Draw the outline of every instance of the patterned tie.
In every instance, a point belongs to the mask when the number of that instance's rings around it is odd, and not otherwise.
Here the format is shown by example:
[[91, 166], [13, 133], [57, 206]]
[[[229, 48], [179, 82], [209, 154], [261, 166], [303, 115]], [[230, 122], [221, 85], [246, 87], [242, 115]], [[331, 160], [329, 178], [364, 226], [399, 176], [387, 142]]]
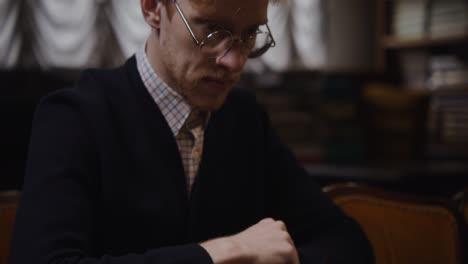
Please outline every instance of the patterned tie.
[[192, 158], [190, 168], [190, 176], [189, 174], [190, 182], [190, 188], [192, 185], [198, 170], [201, 159], [203, 149], [204, 137], [204, 133], [202, 125], [200, 125], [190, 130], [194, 139], [193, 146], [191, 154]]
[[204, 138], [204, 119], [203, 115], [198, 112], [193, 111], [187, 119], [182, 129], [181, 133], [184, 133], [181, 136], [186, 138], [188, 143], [187, 148], [183, 150], [181, 148], [180, 150], [183, 158], [182, 158], [186, 175], [186, 181], [188, 193], [190, 193], [197, 174], [202, 155], [203, 150]]

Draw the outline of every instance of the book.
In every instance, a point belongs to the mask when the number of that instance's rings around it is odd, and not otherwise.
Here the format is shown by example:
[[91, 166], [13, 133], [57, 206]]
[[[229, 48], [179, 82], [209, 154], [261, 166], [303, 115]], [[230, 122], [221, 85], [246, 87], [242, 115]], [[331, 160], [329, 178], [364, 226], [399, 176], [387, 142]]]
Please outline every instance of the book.
[[450, 36], [468, 34], [468, 2], [461, 0], [455, 0], [449, 1], [443, 0], [438, 0], [433, 2], [430, 9], [429, 27], [428, 34], [432, 37], [445, 37]]
[[400, 38], [419, 38], [425, 35], [426, 11], [427, 1], [423, 0], [416, 0], [412, 1], [398, 0], [400, 1], [395, 1], [395, 5], [392, 14], [392, 33], [396, 36]]

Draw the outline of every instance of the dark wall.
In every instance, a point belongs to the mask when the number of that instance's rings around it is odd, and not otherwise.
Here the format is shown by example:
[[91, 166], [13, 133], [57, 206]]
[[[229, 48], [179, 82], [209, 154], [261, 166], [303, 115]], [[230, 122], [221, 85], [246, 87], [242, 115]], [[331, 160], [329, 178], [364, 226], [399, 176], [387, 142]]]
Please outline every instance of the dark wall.
[[32, 119], [37, 102], [46, 94], [54, 90], [70, 85], [71, 82], [59, 77], [55, 74], [42, 72], [35, 70], [16, 70], [8, 71], [2, 70], [0, 73], [0, 79], [2, 95], [0, 97], [0, 190], [16, 189], [20, 189], [22, 185], [28, 145], [30, 135]]

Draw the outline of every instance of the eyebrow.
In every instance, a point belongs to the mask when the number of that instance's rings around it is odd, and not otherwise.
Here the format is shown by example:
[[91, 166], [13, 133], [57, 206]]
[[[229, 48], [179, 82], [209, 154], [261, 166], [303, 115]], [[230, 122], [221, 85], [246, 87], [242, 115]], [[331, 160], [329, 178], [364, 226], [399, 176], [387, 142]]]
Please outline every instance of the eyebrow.
[[[230, 24], [218, 19], [214, 18], [200, 17], [196, 17], [192, 19], [193, 22], [197, 24], [218, 24], [222, 26], [227, 26]], [[257, 27], [267, 24], [268, 21], [264, 22], [266, 23], [256, 23], [248, 26], [247, 29], [251, 29]]]
[[192, 19], [193, 22], [199, 24], [218, 23], [220, 22], [215, 19], [203, 17], [196, 17]]

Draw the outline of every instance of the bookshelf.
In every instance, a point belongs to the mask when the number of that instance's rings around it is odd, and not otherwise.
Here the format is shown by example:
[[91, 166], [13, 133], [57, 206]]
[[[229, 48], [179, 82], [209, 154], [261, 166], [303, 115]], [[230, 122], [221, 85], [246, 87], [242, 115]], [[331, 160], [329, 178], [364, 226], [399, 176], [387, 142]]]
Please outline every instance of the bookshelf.
[[392, 67], [396, 66], [394, 60], [400, 51], [410, 49], [418, 49], [429, 53], [433, 50], [449, 49], [458, 50], [468, 47], [468, 1], [464, 0], [456, 0], [452, 1], [440, 0], [377, 0], [376, 7], [376, 59], [375, 63], [377, 72], [382, 73], [387, 73], [392, 71]]
[[388, 36], [383, 39], [382, 44], [384, 49], [397, 49], [420, 48], [426, 48], [449, 45], [468, 43], [468, 33], [464, 34], [452, 36], [442, 37], [426, 37], [410, 39], [401, 39], [397, 37], [392, 36]]
[[[417, 130], [407, 131], [405, 138], [410, 134], [414, 138], [420, 139], [421, 150], [425, 154], [416, 156], [446, 160], [468, 160], [468, 151], [465, 147], [468, 142], [468, 125], [465, 125], [468, 120], [468, 0], [376, 0], [376, 55], [375, 68], [377, 72], [386, 76], [394, 89], [399, 90], [402, 98], [410, 98], [416, 92], [422, 92], [427, 99], [417, 107], [415, 99], [413, 113], [417, 112], [419, 117], [414, 117], [415, 122], [422, 122]], [[374, 143], [375, 149], [385, 149], [391, 147], [382, 143], [394, 139], [394, 135], [388, 138], [384, 137], [382, 133], [376, 133]], [[404, 120], [413, 115], [408, 110], [404, 113], [385, 112], [385, 114], [395, 114], [395, 119]], [[388, 124], [387, 129], [395, 130], [393, 125]], [[382, 120], [380, 113], [373, 119]], [[406, 143], [400, 139], [396, 143]], [[386, 97], [385, 101], [390, 100]]]

